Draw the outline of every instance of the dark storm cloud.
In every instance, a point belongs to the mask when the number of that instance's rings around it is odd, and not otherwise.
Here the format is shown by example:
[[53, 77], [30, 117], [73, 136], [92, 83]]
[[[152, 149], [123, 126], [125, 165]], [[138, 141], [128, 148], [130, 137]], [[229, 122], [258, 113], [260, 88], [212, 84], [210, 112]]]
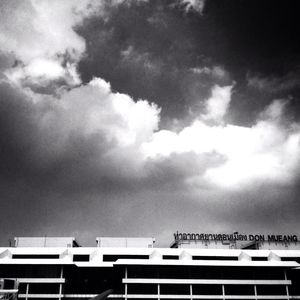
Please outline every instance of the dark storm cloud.
[[[275, 91], [270, 98], [261, 93], [254, 95], [244, 87], [249, 71], [267, 78], [271, 76], [286, 76], [295, 66], [299, 65], [299, 47], [297, 43], [299, 29], [296, 13], [295, 2], [289, 1], [276, 5], [271, 1], [212, 1], [206, 1], [202, 14], [198, 14], [195, 10], [188, 11], [170, 1], [132, 2], [130, 6], [123, 4], [112, 8], [109, 19], [105, 21], [94, 18], [89, 19], [78, 31], [87, 41], [87, 57], [80, 62], [80, 71], [84, 80], [90, 80], [95, 74], [110, 81], [115, 89], [137, 97], [145, 98], [155, 102], [163, 107], [163, 116], [182, 117], [195, 103], [203, 101], [208, 95], [215, 78], [195, 78], [187, 71], [191, 69], [222, 67], [231, 75], [221, 82], [228, 85], [232, 80], [237, 82], [236, 88], [239, 92], [236, 99], [246, 97], [249, 102], [264, 97], [264, 106], [279, 94]], [[300, 96], [295, 86], [290, 86], [288, 93]], [[252, 112], [255, 108], [247, 106]], [[254, 104], [259, 107], [259, 100]]]
[[[132, 95], [136, 98], [144, 98], [154, 101], [163, 107], [163, 114], [173, 116], [182, 110], [186, 112], [192, 103], [207, 96], [211, 85], [199, 84], [193, 78], [186, 80], [191, 77], [190, 68], [203, 64], [203, 53], [198, 53], [195, 32], [202, 28], [193, 28], [190, 20], [183, 9], [176, 8], [171, 1], [152, 1], [148, 2], [136, 2], [129, 6], [125, 4], [112, 8], [109, 20], [105, 22], [96, 18], [90, 18], [78, 31], [87, 41], [87, 57], [80, 64], [80, 71], [84, 80], [89, 80], [95, 75], [106, 78], [110, 81], [115, 89]], [[193, 20], [197, 18], [195, 12], [191, 12]], [[187, 89], [187, 84], [192, 87]]]

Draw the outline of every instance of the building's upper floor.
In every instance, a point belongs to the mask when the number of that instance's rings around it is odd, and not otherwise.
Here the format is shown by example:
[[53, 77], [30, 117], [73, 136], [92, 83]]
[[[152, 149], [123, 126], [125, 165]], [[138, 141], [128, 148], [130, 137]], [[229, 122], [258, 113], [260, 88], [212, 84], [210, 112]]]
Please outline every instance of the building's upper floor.
[[[74, 238], [51, 238], [47, 237], [42, 244], [42, 238], [15, 238], [16, 243], [14, 247], [4, 247], [0, 248], [0, 264], [24, 265], [29, 264], [34, 265], [38, 264], [67, 265], [73, 265], [85, 267], [112, 267], [115, 265], [137, 264], [144, 265], [185, 265], [196, 266], [200, 265], [207, 266], [269, 266], [300, 267], [300, 249], [290, 249], [286, 247], [282, 249], [252, 249], [248, 247], [243, 249], [210, 247], [206, 249], [204, 248], [186, 247], [188, 244], [184, 243], [185, 247], [166, 248], [153, 248], [154, 242], [154, 238], [97, 238], [97, 243], [96, 247], [79, 247]], [[218, 241], [210, 241], [211, 245]]]

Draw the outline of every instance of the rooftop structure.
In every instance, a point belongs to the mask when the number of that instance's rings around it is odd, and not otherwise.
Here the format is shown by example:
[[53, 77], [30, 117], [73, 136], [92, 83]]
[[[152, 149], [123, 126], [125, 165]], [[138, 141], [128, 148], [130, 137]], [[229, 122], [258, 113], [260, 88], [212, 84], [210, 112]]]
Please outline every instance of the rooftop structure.
[[74, 237], [15, 237], [14, 240], [14, 246], [17, 247], [78, 247], [79, 245]]
[[122, 247], [129, 248], [127, 247], [147, 248], [152, 248], [154, 247], [155, 239], [153, 238], [137, 238], [117, 237], [98, 237], [97, 236], [96, 241], [98, 247]]

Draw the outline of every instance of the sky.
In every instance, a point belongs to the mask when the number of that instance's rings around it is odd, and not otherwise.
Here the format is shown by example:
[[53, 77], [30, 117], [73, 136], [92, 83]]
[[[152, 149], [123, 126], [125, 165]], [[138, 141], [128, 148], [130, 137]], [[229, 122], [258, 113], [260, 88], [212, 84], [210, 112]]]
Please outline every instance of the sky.
[[300, 234], [300, 61], [298, 12], [295, 1], [220, 0], [0, 0], [0, 245], [5, 247], [14, 236], [75, 236], [82, 245], [95, 246], [95, 238], [103, 236], [127, 236], [155, 237], [157, 246], [168, 247], [172, 241], [174, 232], [223, 233]]

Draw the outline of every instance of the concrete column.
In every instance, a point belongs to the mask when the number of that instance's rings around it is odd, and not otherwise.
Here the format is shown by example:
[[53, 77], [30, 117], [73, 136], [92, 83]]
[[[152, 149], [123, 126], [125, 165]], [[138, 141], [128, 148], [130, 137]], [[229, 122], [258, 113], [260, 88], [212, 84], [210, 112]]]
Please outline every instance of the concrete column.
[[223, 300], [225, 300], [225, 288], [223, 283], [222, 285], [222, 292]]
[[59, 286], [59, 300], [61, 300], [62, 296], [62, 283], [60, 283]]
[[[290, 299], [289, 292], [289, 288], [287, 284], [285, 285], [286, 289], [287, 299]], [[284, 279], [287, 280], [287, 274], [285, 269], [284, 272]]]
[[29, 283], [27, 283], [26, 286], [26, 300], [28, 300], [29, 288]]
[[[125, 283], [125, 299], [127, 300], [127, 283]], [[125, 267], [125, 279], [127, 279], [128, 274], [127, 271], [128, 273], [127, 266], [125, 266]]]
[[[59, 285], [59, 293], [60, 297], [59, 295], [59, 300], [61, 300], [62, 297], [63, 285], [61, 282]], [[64, 275], [63, 270], [63, 266], [61, 266], [60, 275], [61, 280], [63, 277], [63, 273]]]

